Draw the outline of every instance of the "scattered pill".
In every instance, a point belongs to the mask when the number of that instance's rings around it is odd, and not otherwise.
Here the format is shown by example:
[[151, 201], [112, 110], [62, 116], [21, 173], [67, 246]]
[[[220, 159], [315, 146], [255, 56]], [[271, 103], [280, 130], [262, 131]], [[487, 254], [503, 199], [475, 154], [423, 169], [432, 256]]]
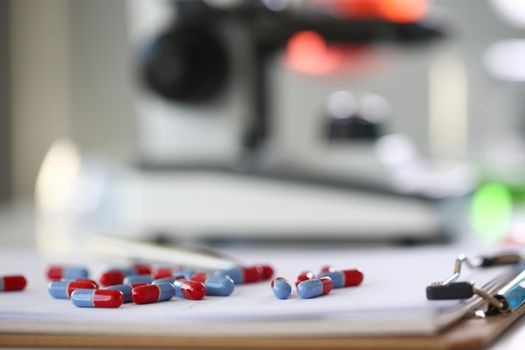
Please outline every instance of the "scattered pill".
[[206, 294], [206, 290], [204, 284], [200, 282], [196, 281], [186, 280], [180, 279], [173, 282], [175, 294], [178, 297], [195, 300], [199, 300], [203, 299]]
[[363, 280], [363, 276], [362, 272], [356, 269], [347, 270], [326, 272], [321, 272], [317, 277], [329, 277], [333, 280], [334, 288], [340, 288], [344, 287], [357, 286], [361, 284]]
[[300, 297], [304, 299], [314, 298], [320, 296], [328, 294], [333, 288], [333, 283], [330, 277], [323, 277], [319, 278], [315, 278], [303, 281], [299, 284], [297, 288], [297, 292]]
[[206, 295], [217, 296], [228, 296], [232, 294], [234, 290], [234, 282], [228, 275], [224, 276], [220, 274], [215, 274], [209, 275], [205, 273], [198, 273], [192, 276], [191, 280], [203, 283], [205, 287], [206, 291]]
[[59, 299], [70, 299], [71, 295], [75, 289], [97, 289], [97, 285], [88, 280], [78, 280], [73, 281], [53, 281], [49, 283], [48, 287], [48, 291], [50, 295], [54, 298]]
[[123, 297], [123, 302], [126, 303], [132, 302], [132, 291], [134, 287], [134, 286], [126, 284], [122, 284], [118, 285], [108, 286], [105, 290], [116, 290], [121, 292]]
[[170, 300], [175, 294], [174, 289], [172, 284], [168, 283], [159, 283], [154, 285], [146, 285], [133, 288], [132, 293], [132, 299], [135, 304], [145, 304], [158, 302]]
[[0, 292], [5, 291], [19, 291], [23, 290], [26, 286], [27, 282], [24, 276], [20, 275], [9, 275], [5, 276], [0, 276]]
[[291, 285], [284, 278], [280, 277], [277, 278], [271, 282], [271, 287], [275, 296], [279, 299], [288, 299], [291, 293], [292, 289]]
[[48, 268], [47, 272], [47, 276], [49, 280], [56, 281], [63, 279], [72, 279], [70, 280], [79, 279], [85, 279], [89, 277], [89, 273], [87, 269], [83, 267], [79, 266], [67, 266], [53, 265]]
[[71, 299], [73, 304], [78, 307], [85, 308], [118, 308], [123, 304], [124, 300], [123, 293], [118, 290], [104, 290], [82, 289], [77, 289], [72, 292]]
[[295, 283], [296, 287], [303, 281], [315, 278], [315, 276], [312, 272], [308, 271], [303, 271], [305, 272], [300, 273], [297, 278]]
[[129, 276], [142, 275], [149, 275], [151, 272], [151, 268], [147, 265], [136, 264], [129, 267], [122, 267], [112, 268], [103, 273], [99, 279], [100, 283], [104, 286], [108, 286], [115, 285], [124, 284], [124, 279]]
[[145, 283], [149, 284], [153, 281], [153, 277], [152, 276], [148, 274], [149, 275], [136, 275], [128, 276], [124, 278], [123, 284]]
[[233, 280], [235, 284], [252, 283], [260, 281], [262, 275], [260, 266], [251, 266], [249, 267], [234, 267], [224, 270], [218, 272], [218, 274], [224, 277], [229, 276]]

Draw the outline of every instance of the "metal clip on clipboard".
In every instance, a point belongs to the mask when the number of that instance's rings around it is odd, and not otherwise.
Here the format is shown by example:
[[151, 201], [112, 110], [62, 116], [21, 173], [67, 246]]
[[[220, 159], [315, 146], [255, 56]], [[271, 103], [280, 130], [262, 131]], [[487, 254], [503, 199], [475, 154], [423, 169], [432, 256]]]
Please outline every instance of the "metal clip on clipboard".
[[[508, 253], [485, 257], [481, 256], [474, 259], [470, 259], [464, 255], [457, 256], [454, 266], [454, 272], [447, 280], [433, 283], [426, 288], [426, 295], [428, 300], [440, 300], [467, 299], [477, 295], [483, 299], [488, 305], [488, 313], [504, 313], [513, 312], [525, 303], [525, 268], [524, 259], [521, 255], [513, 253]], [[516, 265], [520, 267], [521, 271], [517, 276], [496, 292], [492, 293], [486, 290], [476, 287], [472, 282], [457, 281], [461, 274], [462, 265], [466, 265], [470, 268], [483, 268], [506, 265]]]

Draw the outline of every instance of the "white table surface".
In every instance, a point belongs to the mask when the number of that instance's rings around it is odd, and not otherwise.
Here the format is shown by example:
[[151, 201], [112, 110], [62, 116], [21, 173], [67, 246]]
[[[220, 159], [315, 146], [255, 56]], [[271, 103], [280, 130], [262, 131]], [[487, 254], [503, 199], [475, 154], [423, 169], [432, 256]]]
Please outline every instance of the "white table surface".
[[[34, 247], [35, 243], [34, 236], [35, 226], [34, 213], [30, 206], [26, 203], [21, 205], [0, 207], [0, 248], [14, 247], [21, 248], [29, 248]], [[504, 350], [525, 349], [525, 317], [518, 321], [498, 340], [488, 349], [493, 350]]]

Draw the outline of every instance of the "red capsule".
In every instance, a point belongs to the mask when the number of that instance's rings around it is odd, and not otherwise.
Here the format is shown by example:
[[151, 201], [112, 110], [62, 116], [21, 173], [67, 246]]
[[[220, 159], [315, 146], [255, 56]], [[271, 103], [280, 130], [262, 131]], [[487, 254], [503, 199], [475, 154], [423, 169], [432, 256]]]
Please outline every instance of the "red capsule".
[[158, 284], [150, 285], [146, 285], [133, 288], [132, 293], [132, 299], [134, 303], [139, 304], [145, 304], [152, 303], [169, 300], [173, 297], [175, 292], [172, 283], [160, 283]]
[[274, 270], [272, 266], [268, 265], [261, 265], [262, 274], [261, 277], [262, 280], [267, 280], [272, 278], [274, 274]]
[[160, 294], [160, 292], [156, 285], [150, 285], [148, 286], [141, 286], [133, 288], [132, 293], [132, 299], [135, 304], [144, 304], [157, 302]]
[[135, 264], [130, 267], [136, 272], [137, 275], [148, 275], [152, 273], [152, 269], [150, 265], [144, 264]]
[[250, 267], [245, 267], [242, 269], [243, 277], [243, 283], [252, 283], [257, 282], [261, 280], [261, 275], [262, 275], [260, 266], [252, 266]]
[[10, 275], [6, 276], [0, 277], [0, 291], [19, 291], [23, 290], [26, 286], [27, 282], [25, 277], [21, 275]]
[[362, 272], [356, 269], [351, 269], [353, 270], [343, 270], [341, 271], [343, 274], [345, 278], [345, 284], [344, 282], [345, 287], [350, 286], [357, 286], [361, 284], [364, 278], [364, 276]]
[[181, 290], [185, 297], [189, 299], [195, 300], [199, 300], [203, 299], [206, 293], [206, 290], [204, 284], [200, 282], [196, 281], [186, 281], [188, 282], [184, 282], [181, 286]]
[[312, 272], [308, 271], [303, 271], [305, 272], [300, 273], [297, 278], [295, 283], [296, 287], [303, 281], [311, 279], [315, 277], [315, 276]]
[[118, 270], [109, 270], [111, 271], [104, 272], [101, 276], [99, 280], [102, 285], [105, 286], [110, 286], [114, 285], [123, 284], [124, 278], [126, 277], [124, 273], [122, 271]]
[[89, 280], [74, 280], [76, 281], [69, 282], [67, 286], [67, 294], [69, 298], [75, 289], [98, 289], [98, 285], [94, 282]]
[[325, 295], [329, 293], [333, 288], [333, 282], [331, 278], [329, 277], [321, 277], [320, 280], [323, 284], [323, 290], [322, 295]]

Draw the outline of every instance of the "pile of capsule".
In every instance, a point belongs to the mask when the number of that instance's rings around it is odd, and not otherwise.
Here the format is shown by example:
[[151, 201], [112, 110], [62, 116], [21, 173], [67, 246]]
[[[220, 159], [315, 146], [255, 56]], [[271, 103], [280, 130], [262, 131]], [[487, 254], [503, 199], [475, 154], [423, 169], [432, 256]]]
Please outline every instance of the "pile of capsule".
[[174, 297], [195, 300], [203, 299], [205, 295], [212, 296], [228, 296], [232, 294], [236, 285], [241, 284], [258, 282], [270, 279], [273, 275], [273, 268], [268, 265], [259, 265], [247, 267], [234, 267], [209, 273], [177, 268], [161, 267], [154, 269], [150, 265], [138, 264], [126, 267], [112, 268], [102, 273], [97, 284], [96, 280], [89, 279], [89, 271], [86, 267], [64, 266], [50, 266], [47, 272], [47, 277], [51, 281], [48, 286], [49, 295], [57, 299], [70, 299], [76, 307], [115, 308], [119, 307], [124, 303], [147, 304], [171, 300]]
[[[362, 283], [364, 277], [362, 272], [356, 269], [336, 270], [329, 266], [321, 267], [320, 273], [316, 275], [310, 271], [306, 271], [299, 274], [295, 283], [298, 296], [303, 299], [307, 299], [314, 298], [328, 294], [335, 288], [353, 287], [358, 286]], [[278, 277], [271, 282], [271, 287], [276, 298], [281, 299], [288, 299], [292, 292], [292, 286], [283, 277]]]

